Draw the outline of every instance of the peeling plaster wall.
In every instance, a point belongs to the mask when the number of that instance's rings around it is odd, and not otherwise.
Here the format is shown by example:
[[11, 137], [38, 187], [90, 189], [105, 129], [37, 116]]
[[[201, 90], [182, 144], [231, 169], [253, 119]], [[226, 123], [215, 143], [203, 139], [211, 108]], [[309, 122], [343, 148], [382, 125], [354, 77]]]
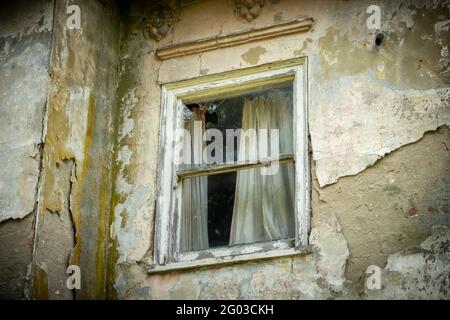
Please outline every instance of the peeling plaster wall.
[[[382, 28], [386, 35], [383, 45], [379, 49], [374, 46], [375, 33], [366, 27], [368, 1], [284, 1], [267, 1], [259, 17], [249, 23], [234, 16], [230, 1], [202, 1], [182, 8], [171, 32], [158, 43], [144, 38], [141, 28], [142, 13], [146, 9], [144, 4], [137, 2], [132, 5], [122, 32], [119, 87], [120, 115], [117, 124], [117, 140], [111, 232], [112, 247], [110, 265], [114, 273], [108, 283], [108, 295], [112, 297], [146, 299], [180, 298], [371, 298], [378, 295], [364, 292], [363, 284], [366, 268], [373, 264], [390, 269], [395, 253], [418, 246], [431, 234], [432, 226], [449, 224], [449, 95], [448, 36], [450, 17], [448, 1], [382, 1], [378, 3], [382, 11]], [[312, 225], [310, 240], [319, 253], [224, 266], [209, 267], [188, 271], [149, 275], [145, 272], [143, 263], [151, 261], [153, 246], [152, 235], [156, 182], [160, 97], [158, 82], [169, 82], [287, 59], [301, 56], [308, 56], [309, 106], [309, 125], [313, 162]], [[315, 22], [311, 31], [160, 61], [155, 55], [155, 49], [160, 46], [235, 32], [253, 26], [260, 26], [302, 16], [314, 17]], [[394, 297], [421, 297], [422, 293], [415, 294], [412, 277], [400, 268], [400, 278], [410, 279], [407, 289], [398, 280], [384, 284], [386, 295]], [[432, 284], [423, 279], [423, 285], [433, 290], [441, 278], [448, 277], [448, 269], [436, 267]], [[448, 290], [435, 290], [435, 297], [448, 298]], [[420, 271], [426, 265], [418, 263], [414, 267]]]
[[[109, 222], [113, 144], [113, 125], [115, 118], [120, 19], [114, 1], [78, 1], [72, 3], [80, 5], [81, 19], [81, 30], [71, 30], [66, 27], [66, 3], [57, 0], [55, 11], [55, 23], [51, 61], [51, 84], [48, 95], [48, 106], [43, 156], [42, 182], [39, 187], [39, 199], [35, 246], [33, 281], [33, 298], [67, 299], [102, 298], [105, 294], [107, 251], [107, 226]], [[78, 265], [81, 271], [81, 290], [72, 291], [66, 288], [67, 275], [66, 270], [69, 265]]]
[[[68, 17], [65, 1], [17, 1], [10, 5], [1, 4], [0, 59], [0, 127], [1, 131], [0, 146], [0, 241], [0, 298], [66, 299], [101, 298], [105, 296], [107, 272], [107, 240], [111, 198], [114, 128], [116, 109], [116, 99], [120, 26], [121, 22], [116, 1], [70, 1], [81, 8], [81, 30], [69, 30], [66, 24]], [[76, 292], [66, 288], [68, 265], [78, 265], [81, 269], [81, 290]]]
[[450, 230], [447, 226], [435, 226], [432, 230], [432, 234], [419, 246], [413, 250], [402, 252], [389, 256], [386, 266], [382, 271], [381, 275], [383, 280], [383, 284], [380, 290], [367, 290], [366, 294], [372, 299], [441, 299], [449, 296], [450, 280], [450, 262], [449, 258]]
[[450, 225], [449, 205], [450, 193], [450, 153], [446, 147], [450, 139], [450, 130], [445, 126], [434, 132], [426, 133], [424, 137], [416, 143], [404, 146], [383, 158], [372, 167], [353, 177], [344, 177], [337, 183], [323, 188], [319, 187], [317, 179], [313, 180], [313, 224], [318, 224], [315, 216], [319, 211], [321, 215], [335, 214], [340, 224], [350, 252], [345, 274], [346, 278], [361, 286], [365, 271], [369, 265], [384, 266], [389, 255], [394, 254], [407, 248], [416, 247], [430, 235], [433, 225]]
[[43, 124], [49, 80], [48, 68], [51, 43], [53, 16], [53, 1], [43, 0], [39, 1], [16, 1], [14, 5], [1, 3], [0, 8], [0, 120], [0, 239], [0, 298], [23, 298], [27, 266], [31, 262], [34, 231], [33, 227], [41, 160], [41, 151]]
[[[1, 130], [0, 211], [0, 297], [68, 299], [99, 298], [152, 299], [175, 298], [285, 298], [289, 299], [370, 298], [449, 298], [448, 242], [450, 171], [450, 77], [448, 52], [450, 21], [450, 1], [380, 1], [385, 39], [381, 47], [374, 47], [374, 32], [366, 28], [368, 1], [267, 1], [259, 16], [250, 23], [234, 15], [231, 0], [200, 0], [181, 9], [170, 33], [158, 43], [143, 36], [142, 21], [149, 5], [147, 1], [134, 1], [123, 5], [113, 1], [70, 1], [81, 8], [82, 30], [67, 30], [66, 2], [41, 0], [33, 3], [18, 1], [13, 9], [1, 10], [0, 53], [0, 125]], [[181, 80], [288, 59], [307, 56], [309, 89], [309, 126], [312, 154], [312, 229], [308, 239], [317, 252], [294, 256], [149, 275], [144, 265], [152, 260], [160, 120], [160, 83]], [[161, 61], [154, 52], [160, 46], [215, 36], [304, 16], [315, 18], [313, 28], [308, 31]], [[375, 291], [364, 289], [365, 271], [372, 264], [382, 268], [382, 289]], [[82, 267], [81, 290], [74, 292], [65, 287], [66, 269], [71, 263]]]

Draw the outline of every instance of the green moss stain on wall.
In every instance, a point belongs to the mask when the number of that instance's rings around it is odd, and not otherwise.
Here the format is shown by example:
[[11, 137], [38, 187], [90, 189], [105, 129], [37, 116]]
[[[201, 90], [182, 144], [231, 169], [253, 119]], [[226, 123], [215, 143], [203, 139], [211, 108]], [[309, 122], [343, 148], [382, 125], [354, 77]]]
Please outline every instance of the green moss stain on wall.
[[[82, 275], [82, 289], [76, 291], [76, 299], [101, 299], [106, 296], [107, 252], [107, 230], [110, 219], [112, 163], [112, 124], [115, 118], [116, 107], [115, 102], [117, 83], [120, 23], [117, 9], [113, 3], [104, 4], [94, 1], [82, 4], [81, 12], [86, 12], [84, 18], [87, 24], [101, 25], [103, 29], [93, 28], [86, 28], [83, 33], [65, 33], [65, 4], [57, 2], [55, 28], [53, 37], [52, 72], [52, 83], [48, 100], [48, 124], [44, 150], [43, 177], [39, 214], [44, 215], [48, 208], [59, 209], [62, 197], [68, 198], [75, 232], [76, 243], [68, 263], [80, 266]], [[55, 174], [57, 164], [64, 159], [73, 159], [75, 169], [70, 178], [71, 186], [69, 194], [60, 194]], [[50, 253], [37, 247], [37, 261], [45, 261]], [[38, 227], [38, 237], [41, 228]]]
[[48, 277], [47, 273], [41, 266], [37, 265], [34, 267], [33, 284], [33, 298], [39, 300], [48, 300], [49, 298], [48, 281]]

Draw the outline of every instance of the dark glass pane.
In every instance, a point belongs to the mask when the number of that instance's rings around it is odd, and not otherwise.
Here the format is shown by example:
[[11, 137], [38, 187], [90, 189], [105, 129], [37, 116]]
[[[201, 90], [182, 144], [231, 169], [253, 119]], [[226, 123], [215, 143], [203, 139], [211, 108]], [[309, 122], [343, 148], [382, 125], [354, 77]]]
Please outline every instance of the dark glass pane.
[[236, 172], [210, 176], [208, 178], [208, 225], [209, 247], [228, 246], [229, 242], [231, 222], [235, 195], [236, 179]]

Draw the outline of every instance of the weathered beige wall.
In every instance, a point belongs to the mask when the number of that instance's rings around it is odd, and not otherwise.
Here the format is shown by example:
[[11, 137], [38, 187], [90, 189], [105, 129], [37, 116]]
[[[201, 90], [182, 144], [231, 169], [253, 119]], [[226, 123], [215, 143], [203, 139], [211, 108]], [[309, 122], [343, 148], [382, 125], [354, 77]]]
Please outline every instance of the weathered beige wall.
[[48, 72], [53, 16], [53, 1], [44, 0], [35, 2], [17, 1], [13, 4], [1, 3], [0, 9], [0, 162], [0, 298], [22, 298], [24, 294], [25, 280], [27, 276], [27, 266], [31, 263], [34, 232], [33, 227], [37, 194], [37, 187], [40, 173], [43, 124], [49, 78]]
[[[117, 1], [63, 1], [44, 0], [35, 2], [21, 1], [1, 5], [0, 16], [0, 134], [0, 241], [0, 298], [70, 299], [104, 298], [106, 294], [108, 230], [111, 198], [114, 128], [116, 117], [116, 92], [118, 81], [119, 41], [121, 21]], [[81, 291], [69, 290], [66, 286], [68, 265], [78, 265], [81, 269]], [[67, 27], [69, 4], [79, 5], [81, 15], [81, 28], [72, 30]]]
[[[64, 1], [39, 1], [15, 6], [16, 13], [1, 20], [0, 43], [0, 132], [0, 241], [0, 297], [15, 298], [29, 297], [62, 299], [103, 298], [151, 299], [174, 298], [449, 298], [449, 219], [450, 74], [448, 52], [450, 21], [450, 1], [380, 1], [385, 41], [379, 49], [374, 47], [374, 32], [366, 28], [366, 8], [372, 1], [326, 1], [268, 0], [258, 17], [250, 23], [234, 15], [231, 0], [206, 0], [181, 8], [172, 31], [158, 43], [143, 36], [142, 21], [148, 5], [147, 1], [134, 1], [120, 8], [115, 1], [79, 1], [82, 14], [82, 30], [68, 30], [65, 26], [67, 15]], [[153, 275], [146, 274], [145, 267], [152, 259], [154, 214], [158, 160], [160, 101], [160, 82], [175, 81], [302, 56], [308, 58], [309, 104], [309, 127], [312, 150], [312, 228], [309, 240], [318, 252], [289, 258], [278, 258]], [[228, 33], [304, 16], [315, 18], [313, 28], [307, 32], [161, 61], [154, 52], [160, 46]], [[383, 290], [373, 291], [363, 288], [365, 270], [371, 264], [383, 268]], [[74, 292], [65, 289], [66, 269], [69, 264], [80, 265], [82, 273], [82, 290]]]
[[[449, 100], [448, 33], [450, 21], [449, 2], [399, 1], [383, 1], [378, 3], [382, 10], [382, 29], [387, 35], [380, 49], [374, 47], [374, 32], [366, 28], [368, 1], [267, 1], [259, 17], [249, 23], [233, 15], [232, 1], [201, 1], [182, 9], [171, 33], [159, 43], [144, 38], [141, 29], [141, 19], [146, 5], [133, 4], [122, 37], [119, 95], [121, 116], [118, 125], [112, 232], [114, 258], [110, 261], [115, 273], [110, 282], [108, 294], [120, 298], [307, 298], [372, 297], [371, 293], [365, 293], [362, 284], [367, 266], [374, 264], [384, 267], [389, 255], [417, 246], [430, 235], [432, 225], [449, 225], [449, 134], [446, 126], [450, 125]], [[309, 104], [309, 125], [313, 156], [312, 229], [309, 241], [321, 252], [301, 256], [155, 275], [147, 275], [143, 266], [151, 260], [157, 161], [160, 103], [160, 82], [176, 81], [290, 58], [308, 56]], [[155, 49], [159, 46], [223, 34], [301, 16], [314, 17], [314, 28], [307, 32], [161, 61], [155, 55]], [[448, 297], [448, 283], [428, 281], [424, 265], [416, 267], [417, 274], [404, 275], [414, 284], [415, 279], [438, 297]], [[402, 281], [394, 281], [384, 295], [395, 297], [426, 297], [423, 291], [402, 287]], [[444, 256], [430, 250], [427, 254], [445, 264]], [[434, 275], [448, 277], [448, 268], [437, 268]]]

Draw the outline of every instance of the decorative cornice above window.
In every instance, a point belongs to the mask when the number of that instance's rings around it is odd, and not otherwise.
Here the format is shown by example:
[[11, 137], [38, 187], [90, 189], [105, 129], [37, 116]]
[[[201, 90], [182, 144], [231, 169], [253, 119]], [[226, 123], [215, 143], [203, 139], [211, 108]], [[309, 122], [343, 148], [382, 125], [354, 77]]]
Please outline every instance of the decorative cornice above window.
[[259, 14], [261, 10], [265, 3], [265, 0], [234, 0], [234, 10], [236, 14], [250, 22], [256, 18]]
[[268, 39], [290, 34], [308, 31], [312, 26], [314, 19], [309, 17], [285, 21], [267, 26], [248, 29], [226, 35], [222, 35], [181, 43], [161, 47], [156, 50], [156, 55], [163, 60], [188, 55], [194, 54], [226, 47], [229, 47], [250, 42]]

